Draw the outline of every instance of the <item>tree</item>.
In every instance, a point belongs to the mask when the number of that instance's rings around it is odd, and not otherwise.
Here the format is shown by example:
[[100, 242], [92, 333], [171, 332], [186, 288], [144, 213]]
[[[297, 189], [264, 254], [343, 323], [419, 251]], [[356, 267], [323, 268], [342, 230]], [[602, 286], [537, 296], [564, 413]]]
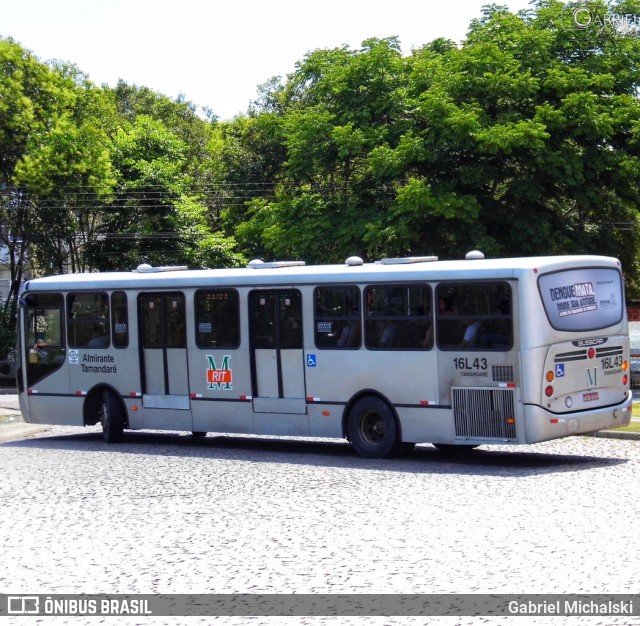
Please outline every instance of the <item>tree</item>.
[[[567, 4], [552, 0], [537, 2], [531, 9], [515, 14], [492, 4], [473, 22], [461, 47], [440, 38], [403, 57], [397, 39], [367, 40], [358, 51], [344, 47], [310, 52], [285, 81], [273, 80], [265, 86], [253, 113], [252, 126], [267, 118], [277, 120], [275, 143], [251, 144], [251, 162], [263, 162], [270, 146], [272, 197], [248, 198], [244, 206], [228, 206], [225, 224], [235, 229], [242, 248], [249, 254], [300, 256], [308, 261], [339, 260], [354, 252], [366, 256], [421, 254], [459, 257], [476, 246], [492, 256], [527, 255], [578, 252], [621, 256], [629, 285], [634, 287], [637, 273], [638, 147], [640, 38], [607, 26], [606, 14], [640, 14], [638, 2], [589, 2], [589, 11], [606, 27], [578, 28], [572, 12], [585, 4]], [[233, 135], [242, 154], [244, 135]]]
[[[189, 184], [189, 195], [207, 210], [199, 215], [198, 224], [205, 224], [211, 234], [211, 241], [217, 241], [222, 247], [232, 249], [236, 244], [230, 239], [223, 244], [224, 236], [221, 232], [221, 215], [228, 186], [224, 176], [224, 169], [222, 157], [220, 153], [224, 144], [222, 139], [223, 125], [217, 123], [217, 119], [210, 109], [205, 110], [207, 120], [197, 115], [197, 106], [180, 96], [173, 100], [146, 87], [129, 85], [120, 79], [115, 89], [106, 88], [106, 93], [112, 100], [121, 118], [125, 122], [123, 127], [136, 126], [140, 117], [149, 118], [159, 123], [170, 133], [182, 142], [180, 175], [185, 185]], [[225, 255], [220, 248], [221, 256], [211, 250], [212, 258], [222, 263]], [[205, 237], [205, 233], [200, 233], [199, 238]]]
[[68, 206], [64, 211], [60, 198], [63, 186], [70, 183], [95, 183], [107, 169], [102, 153], [96, 147], [102, 138], [93, 138], [97, 131], [87, 121], [88, 102], [93, 99], [83, 75], [73, 66], [45, 65], [11, 39], [0, 39], [0, 244], [7, 250], [10, 275], [9, 296], [3, 305], [3, 321], [14, 328], [18, 292], [28, 264], [32, 271], [37, 271], [38, 261], [44, 261], [41, 269], [55, 271], [61, 267], [60, 262], [49, 263], [56, 257], [51, 250], [61, 250], [64, 237], [69, 242], [75, 242], [74, 224], [69, 224]]
[[93, 265], [101, 270], [130, 269], [143, 262], [159, 265], [176, 264], [187, 264], [196, 260], [199, 265], [235, 265], [242, 259], [232, 252], [234, 245], [233, 240], [211, 234], [207, 226], [206, 209], [192, 192], [192, 180], [187, 170], [187, 145], [167, 129], [163, 123], [148, 116], [138, 116], [133, 124], [125, 124], [118, 131], [113, 139], [111, 155], [116, 181], [112, 200], [103, 207], [103, 218], [98, 237], [91, 247], [89, 254]]
[[86, 248], [94, 239], [101, 221], [101, 214], [96, 208], [109, 199], [114, 182], [109, 149], [109, 129], [106, 122], [113, 119], [113, 115], [101, 93], [90, 85], [72, 81], [66, 86], [75, 96], [65, 110], [51, 119], [47, 129], [33, 132], [30, 136], [25, 154], [16, 166], [13, 181], [19, 187], [28, 190], [28, 197], [34, 214], [31, 223], [37, 234], [37, 240], [32, 249], [30, 264], [41, 274], [88, 271], [91, 267], [85, 254]]
[[[387, 190], [373, 187], [367, 168], [367, 152], [395, 131], [393, 120], [402, 117], [402, 78], [403, 64], [398, 42], [392, 38], [383, 40], [373, 39], [366, 41], [358, 52], [342, 48], [315, 51], [306, 56], [285, 84], [272, 80], [261, 95], [266, 111], [257, 110], [251, 126], [267, 128], [263, 121], [269, 119], [270, 128], [276, 130], [275, 141], [264, 141], [273, 158], [265, 159], [260, 145], [252, 144], [253, 162], [269, 162], [271, 173], [266, 169], [273, 185], [270, 197], [251, 198], [243, 207], [229, 207], [225, 215], [227, 225], [237, 226], [237, 236], [242, 247], [266, 256], [283, 254], [303, 258], [310, 262], [343, 259], [357, 250], [367, 252], [362, 234], [373, 213], [388, 203]], [[321, 238], [324, 232], [331, 232], [331, 238]], [[279, 168], [273, 171], [274, 162]]]

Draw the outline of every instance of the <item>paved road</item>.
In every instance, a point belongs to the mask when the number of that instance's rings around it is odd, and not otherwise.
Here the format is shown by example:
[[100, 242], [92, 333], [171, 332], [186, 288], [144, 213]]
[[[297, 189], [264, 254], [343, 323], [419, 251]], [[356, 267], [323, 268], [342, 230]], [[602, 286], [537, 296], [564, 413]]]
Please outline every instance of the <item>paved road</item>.
[[[640, 442], [580, 437], [519, 448], [483, 448], [465, 459], [449, 459], [429, 446], [421, 446], [407, 459], [389, 461], [361, 459], [344, 443], [283, 440], [255, 437], [208, 437], [202, 441], [179, 435], [131, 433], [124, 444], [113, 447], [102, 442], [99, 429], [54, 428], [33, 438], [0, 444], [0, 555], [0, 587], [8, 593], [363, 593], [637, 593], [640, 570], [637, 540], [638, 486], [640, 482]], [[296, 618], [295, 624], [424, 624], [425, 619], [395, 618]], [[586, 618], [539, 619], [535, 624], [629, 624], [628, 617]], [[428, 624], [509, 624], [511, 618], [429, 618]], [[281, 624], [283, 619], [263, 618], [242, 621], [239, 617], [222, 623]], [[534, 622], [520, 617], [523, 626]]]
[[0, 394], [0, 409], [3, 409], [19, 411], [19, 405], [18, 396], [15, 392], [10, 394]]

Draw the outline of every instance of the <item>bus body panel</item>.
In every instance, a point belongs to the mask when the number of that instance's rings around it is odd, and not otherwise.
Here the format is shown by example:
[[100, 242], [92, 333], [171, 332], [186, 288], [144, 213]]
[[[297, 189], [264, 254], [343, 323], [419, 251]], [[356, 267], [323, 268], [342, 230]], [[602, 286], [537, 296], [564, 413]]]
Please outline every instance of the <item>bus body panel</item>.
[[125, 406], [127, 419], [127, 425], [130, 430], [139, 430], [144, 429], [144, 413], [141, 407], [141, 397], [122, 397]]
[[355, 396], [365, 390], [374, 390], [380, 395], [395, 405], [416, 405], [437, 404], [437, 377], [432, 374], [435, 370], [436, 355], [435, 351], [407, 351], [400, 353], [401, 367], [393, 364], [398, 354], [389, 351], [309, 350], [306, 356], [307, 364], [306, 368], [307, 396], [317, 402], [348, 402]]
[[[309, 436], [309, 420], [306, 411], [302, 413], [289, 408], [293, 403], [289, 402], [287, 409], [292, 411], [288, 413], [271, 412], [263, 411], [254, 413], [254, 434], [280, 436], [298, 436], [302, 437]], [[277, 408], [277, 399], [271, 399], [275, 402], [270, 406], [267, 402], [263, 408]]]
[[453, 426], [451, 409], [447, 408], [412, 407], [403, 407], [399, 409], [402, 425], [402, 440], [407, 442], [422, 443], [453, 443], [455, 435]]
[[571, 436], [595, 432], [599, 430], [623, 427], [630, 423], [632, 408], [632, 393], [628, 392], [624, 400], [614, 406], [599, 408], [563, 416], [553, 413], [538, 405], [525, 405], [524, 410], [526, 433], [526, 440], [522, 443], [534, 443]]
[[200, 432], [212, 432], [242, 434], [250, 434], [254, 432], [254, 412], [250, 401], [211, 401], [204, 399], [196, 399], [191, 402], [193, 421], [193, 431]]
[[574, 342], [556, 343], [548, 349], [545, 360], [544, 369], [550, 379], [553, 372], [553, 380], [545, 380], [545, 388], [553, 387], [553, 396], [545, 397], [544, 390], [541, 389], [540, 403], [552, 412], [559, 413], [586, 410], [601, 406], [607, 406], [618, 403], [627, 395], [621, 383], [623, 376], [628, 375], [628, 370], [623, 371], [623, 364], [629, 361], [628, 341], [622, 336], [612, 336], [605, 338], [582, 339]]
[[[143, 398], [149, 405], [142, 407], [142, 416], [144, 428], [150, 430], [166, 430], [189, 431], [193, 430], [193, 422], [190, 410], [180, 403], [179, 395], [168, 400], [167, 396], [158, 396], [150, 395]], [[173, 402], [175, 406], [168, 406]], [[160, 405], [163, 408], [155, 408]], [[185, 395], [187, 402], [188, 408], [188, 399]]]
[[80, 426], [84, 425], [82, 409], [82, 398], [71, 398], [72, 404], [70, 407], [70, 398], [67, 394], [66, 396], [41, 393], [34, 393], [29, 396], [26, 403], [27, 407], [27, 413], [23, 413], [26, 422], [37, 424], [67, 425], [76, 426]]
[[25, 422], [42, 424], [71, 425], [83, 425], [83, 418], [81, 408], [81, 397], [75, 398], [69, 393], [69, 370], [64, 367], [55, 371], [45, 378], [38, 381], [29, 390], [22, 393], [20, 403]]
[[193, 430], [199, 432], [225, 432], [243, 434], [253, 433], [254, 427], [254, 415], [252, 407], [251, 370], [248, 349], [220, 349], [191, 347], [189, 351], [189, 366], [191, 401], [191, 409], [193, 416]]
[[138, 353], [134, 348], [121, 350], [112, 349], [108, 350], [99, 350], [81, 348], [68, 350], [67, 358], [69, 381], [67, 387], [72, 394], [85, 395], [96, 385], [105, 384], [118, 390], [124, 395], [141, 391], [138, 370]]
[[307, 408], [309, 423], [309, 434], [311, 437], [340, 439], [344, 437], [343, 423], [344, 407], [344, 403], [331, 404], [323, 403], [310, 403]]

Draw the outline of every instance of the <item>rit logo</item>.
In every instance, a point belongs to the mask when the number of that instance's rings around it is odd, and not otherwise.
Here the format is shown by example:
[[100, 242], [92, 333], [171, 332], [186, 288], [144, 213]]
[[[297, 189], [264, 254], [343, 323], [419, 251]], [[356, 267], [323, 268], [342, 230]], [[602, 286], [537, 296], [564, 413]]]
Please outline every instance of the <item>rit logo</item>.
[[209, 355], [206, 356], [208, 365], [207, 376], [208, 389], [223, 390], [232, 390], [232, 371], [230, 368], [231, 355], [224, 355], [220, 368], [218, 368], [213, 356]]

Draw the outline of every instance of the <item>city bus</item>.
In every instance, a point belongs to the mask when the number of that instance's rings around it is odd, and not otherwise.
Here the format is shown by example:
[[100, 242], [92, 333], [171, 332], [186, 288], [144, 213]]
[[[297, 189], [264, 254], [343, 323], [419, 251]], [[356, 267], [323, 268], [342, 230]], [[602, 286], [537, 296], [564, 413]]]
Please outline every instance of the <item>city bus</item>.
[[84, 426], [100, 425], [106, 442], [120, 442], [127, 430], [183, 431], [199, 438], [209, 433], [346, 439], [361, 457], [382, 458], [408, 452], [415, 444], [429, 443], [444, 451], [458, 452], [489, 444], [528, 444], [628, 425], [631, 414], [628, 325], [620, 261], [603, 255], [492, 259], [475, 250], [460, 260], [439, 260], [435, 257], [391, 258], [369, 263], [353, 256], [341, 264], [308, 266], [298, 261], [251, 262], [245, 268], [192, 270], [182, 267], [154, 267], [144, 264], [129, 272], [68, 274], [28, 280], [20, 293], [17, 373], [20, 407], [26, 423]]

